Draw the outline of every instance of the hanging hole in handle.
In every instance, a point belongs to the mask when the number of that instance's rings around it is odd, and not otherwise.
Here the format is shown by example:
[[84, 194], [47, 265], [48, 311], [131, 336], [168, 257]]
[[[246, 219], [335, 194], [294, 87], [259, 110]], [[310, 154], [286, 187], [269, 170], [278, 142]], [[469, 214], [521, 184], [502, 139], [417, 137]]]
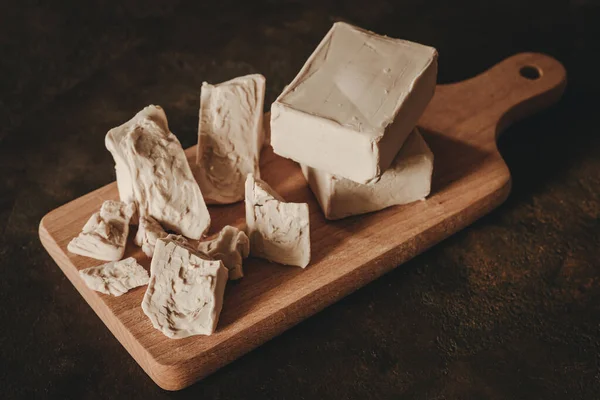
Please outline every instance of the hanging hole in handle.
[[540, 78], [542, 76], [540, 69], [534, 66], [529, 65], [522, 67], [519, 71], [520, 75], [525, 78], [529, 80], [536, 80]]

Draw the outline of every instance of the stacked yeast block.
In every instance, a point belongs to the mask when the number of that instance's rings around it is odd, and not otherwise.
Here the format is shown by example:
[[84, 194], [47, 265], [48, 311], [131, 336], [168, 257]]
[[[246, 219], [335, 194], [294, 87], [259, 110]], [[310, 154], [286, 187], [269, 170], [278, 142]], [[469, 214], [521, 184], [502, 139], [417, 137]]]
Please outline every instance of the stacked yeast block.
[[379, 210], [392, 206], [405, 204], [424, 199], [430, 192], [433, 167], [433, 155], [422, 136], [415, 128], [408, 138], [391, 165], [378, 179], [366, 184], [361, 184], [302, 164], [302, 171], [317, 199], [326, 218], [332, 220]]
[[415, 127], [434, 93], [437, 75], [437, 53], [434, 48], [402, 40], [381, 36], [345, 23], [335, 23], [296, 77], [284, 90], [271, 107], [271, 144], [276, 154], [298, 161], [328, 220], [372, 211], [425, 198], [429, 194], [433, 161], [433, 155]]

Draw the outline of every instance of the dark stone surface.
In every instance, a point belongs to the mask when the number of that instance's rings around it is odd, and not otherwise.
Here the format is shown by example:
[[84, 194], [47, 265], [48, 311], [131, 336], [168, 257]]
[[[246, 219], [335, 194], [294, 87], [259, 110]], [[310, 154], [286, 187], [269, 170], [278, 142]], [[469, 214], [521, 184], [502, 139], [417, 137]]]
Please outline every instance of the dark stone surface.
[[[0, 15], [0, 228], [0, 392], [2, 398], [290, 398], [370, 398], [597, 399], [600, 391], [600, 169], [598, 47], [600, 14], [598, 1], [458, 1], [321, 1], [309, 4], [293, 1], [219, 2], [183, 1], [164, 2], [134, 0], [118, 2], [16, 2], [2, 5]], [[215, 82], [251, 72], [261, 72], [268, 78], [267, 105], [297, 71], [333, 21], [343, 19], [385, 34], [435, 45], [440, 51], [440, 82], [462, 80], [521, 50], [548, 52], [568, 67], [570, 88], [556, 107], [509, 128], [499, 144], [514, 177], [513, 193], [504, 205], [467, 229], [190, 388], [178, 393], [166, 393], [153, 384], [94, 314], [43, 249], [36, 234], [39, 221], [47, 211], [113, 180], [112, 159], [102, 144], [105, 132], [151, 102], [165, 106], [171, 127], [186, 147], [195, 143], [199, 87], [203, 80]]]

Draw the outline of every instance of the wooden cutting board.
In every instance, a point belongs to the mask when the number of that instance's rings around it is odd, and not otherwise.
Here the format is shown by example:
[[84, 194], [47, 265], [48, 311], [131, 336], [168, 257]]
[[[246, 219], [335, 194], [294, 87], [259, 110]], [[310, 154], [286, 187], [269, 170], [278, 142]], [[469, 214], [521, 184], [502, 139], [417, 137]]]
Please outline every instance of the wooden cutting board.
[[[96, 260], [67, 253], [67, 243], [77, 235], [91, 214], [99, 209], [104, 200], [119, 198], [116, 183], [112, 183], [48, 213], [41, 221], [39, 231], [43, 245], [73, 284], [115, 336], [146, 372], [161, 387], [168, 390], [181, 389], [204, 377], [364, 285], [396, 267], [473, 222], [499, 205], [507, 198], [511, 187], [510, 173], [496, 147], [496, 136], [509, 124], [556, 102], [564, 92], [567, 72], [559, 62], [543, 54], [524, 53], [510, 57], [477, 77], [458, 83], [438, 86], [434, 98], [418, 123], [435, 156], [432, 194], [426, 201], [390, 208], [379, 212], [332, 222], [325, 220], [297, 165], [292, 161], [275, 156], [270, 149], [264, 149], [261, 161], [261, 173], [266, 181], [288, 201], [309, 203], [311, 218], [312, 262], [306, 270], [278, 265], [257, 259], [249, 259], [244, 263], [245, 276], [242, 280], [228, 284], [217, 332], [211, 336], [197, 336], [179, 340], [169, 339], [153, 328], [140, 306], [146, 287], [135, 289], [120, 297], [107, 296], [88, 289], [78, 275], [77, 270], [103, 263]], [[240, 204], [209, 207], [213, 222], [211, 233], [227, 224], [238, 225], [244, 221], [244, 206]], [[146, 268], [150, 261], [130, 242], [125, 256], [135, 256]], [[191, 148], [186, 151], [191, 162], [196, 150]]]

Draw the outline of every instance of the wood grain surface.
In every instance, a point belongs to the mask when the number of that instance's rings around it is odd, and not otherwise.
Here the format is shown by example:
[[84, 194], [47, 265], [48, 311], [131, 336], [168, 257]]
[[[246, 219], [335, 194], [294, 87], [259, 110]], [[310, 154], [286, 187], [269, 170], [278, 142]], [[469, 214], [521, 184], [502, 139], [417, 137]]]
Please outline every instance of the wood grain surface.
[[[107, 296], [88, 289], [78, 275], [77, 270], [103, 263], [97, 260], [67, 253], [67, 243], [78, 234], [90, 215], [98, 210], [104, 200], [118, 198], [117, 186], [114, 182], [50, 212], [41, 220], [39, 232], [43, 245], [80, 293], [115, 336], [152, 379], [164, 389], [173, 390], [184, 388], [253, 349], [327, 306], [396, 267], [473, 222], [502, 203], [510, 193], [511, 181], [509, 172], [496, 147], [496, 136], [509, 124], [556, 102], [564, 92], [567, 72], [559, 62], [543, 54], [521, 53], [507, 59], [474, 78], [458, 83], [438, 86], [433, 100], [418, 123], [435, 156], [434, 176], [431, 196], [425, 201], [389, 208], [379, 212], [332, 222], [325, 220], [297, 165], [273, 154], [270, 148], [264, 149], [261, 159], [261, 175], [288, 201], [309, 203], [311, 217], [312, 262], [306, 270], [273, 264], [259, 259], [248, 259], [244, 265], [245, 278], [228, 284], [222, 313], [216, 333], [209, 337], [198, 336], [177, 340], [169, 339], [153, 328], [140, 306], [146, 287], [135, 289], [120, 297]], [[214, 233], [227, 224], [238, 225], [244, 222], [244, 206], [240, 204], [209, 207], [213, 222], [210, 233]], [[125, 256], [134, 256], [148, 269], [150, 260], [130, 241]], [[191, 162], [194, 158], [195, 147], [186, 151]]]

